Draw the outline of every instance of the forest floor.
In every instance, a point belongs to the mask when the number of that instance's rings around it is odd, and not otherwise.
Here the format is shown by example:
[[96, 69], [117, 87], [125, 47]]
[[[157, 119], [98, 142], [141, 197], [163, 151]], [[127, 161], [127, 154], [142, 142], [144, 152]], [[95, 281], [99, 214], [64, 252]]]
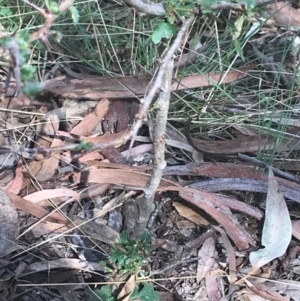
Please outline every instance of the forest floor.
[[[0, 146], [0, 300], [141, 300], [284, 301], [300, 301], [300, 218], [300, 162], [298, 158], [300, 148], [299, 89], [299, 3], [276, 2], [268, 6], [250, 7], [241, 2], [222, 4], [215, 2], [195, 16], [173, 22], [178, 31], [168, 38], [168, 28], [157, 32], [162, 17], [147, 15], [116, 1], [86, 1], [73, 4], [72, 8], [49, 22], [51, 13], [44, 9], [44, 1], [34, 1], [34, 5], [27, 1], [4, 4], [0, 10], [1, 65]], [[43, 85], [43, 91], [34, 97], [20, 97], [21, 89], [32, 92], [33, 88], [25, 82], [34, 69], [34, 77]], [[152, 184], [156, 182], [148, 219], [143, 221]], [[165, 5], [180, 5], [175, 1], [166, 1]], [[166, 98], [170, 104], [163, 108]]]

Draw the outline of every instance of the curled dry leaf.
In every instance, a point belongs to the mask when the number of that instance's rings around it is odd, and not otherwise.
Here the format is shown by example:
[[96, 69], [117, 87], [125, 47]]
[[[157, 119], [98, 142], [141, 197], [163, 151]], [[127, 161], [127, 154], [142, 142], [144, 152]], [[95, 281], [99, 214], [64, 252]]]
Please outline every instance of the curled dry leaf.
[[[8, 192], [7, 194], [16, 208], [33, 215], [34, 216], [39, 218], [43, 218], [45, 216], [50, 214], [50, 212], [38, 205], [26, 200], [18, 195], [13, 194]], [[57, 221], [61, 223], [65, 224], [69, 222], [68, 219], [67, 219], [57, 212], [53, 212], [46, 220], [51, 221]]]
[[230, 240], [229, 240], [227, 235], [224, 230], [219, 227], [215, 226], [213, 227], [221, 234], [224, 246], [227, 252], [228, 261], [229, 271], [229, 275], [228, 279], [230, 283], [234, 283], [237, 279], [236, 274], [236, 261], [235, 252], [233, 247], [231, 244]]
[[74, 134], [81, 136], [86, 136], [91, 135], [92, 132], [105, 115], [107, 112], [109, 108], [109, 103], [108, 99], [102, 99], [97, 105], [93, 111], [94, 112], [92, 112], [85, 116], [83, 120], [71, 130], [71, 133]]
[[72, 197], [76, 199], [80, 199], [80, 195], [77, 192], [67, 188], [59, 188], [55, 189], [47, 189], [36, 192], [35, 192], [24, 197], [24, 199], [34, 203], [38, 203], [43, 200], [59, 197]]
[[194, 88], [199, 87], [208, 86], [219, 83], [222, 78], [222, 84], [233, 82], [242, 78], [245, 77], [248, 71], [255, 68], [255, 65], [251, 65], [247, 67], [240, 70], [231, 71], [227, 73], [225, 77], [224, 77], [220, 74], [218, 74], [211, 72], [204, 75], [193, 75], [181, 78], [179, 82], [174, 82], [172, 85], [172, 91], [176, 90], [180, 90], [190, 88]]
[[107, 168], [127, 170], [131, 170], [141, 172], [150, 171], [152, 170], [152, 166], [130, 166], [122, 164], [117, 163], [113, 163], [104, 161], [93, 161], [85, 163], [88, 166], [94, 166], [100, 168]]
[[273, 136], [264, 134], [257, 136], [249, 136], [241, 137], [225, 141], [208, 141], [190, 137], [188, 131], [187, 136], [190, 143], [197, 151], [212, 154], [233, 154], [242, 153], [257, 152], [261, 150], [270, 150], [276, 148], [276, 152], [286, 151], [290, 149], [299, 150], [300, 146], [297, 140], [291, 140], [288, 138], [283, 138], [279, 143]]
[[179, 214], [187, 219], [188, 219], [198, 225], [209, 225], [209, 222], [199, 214], [194, 211], [186, 206], [182, 205], [181, 203], [175, 202], [174, 201], [173, 205], [176, 209], [178, 213]]
[[229, 209], [224, 203], [223, 201], [225, 198], [221, 196], [215, 194], [211, 194], [203, 191], [199, 191], [191, 188], [181, 187], [177, 187], [173, 186], [160, 189], [163, 190], [178, 191], [180, 196], [188, 202], [202, 209], [211, 216], [218, 222], [221, 224], [229, 236], [234, 242], [236, 246], [240, 249], [247, 249], [250, 244], [254, 246], [254, 241], [250, 235], [239, 223], [236, 218]]
[[267, 195], [265, 219], [262, 235], [262, 245], [266, 248], [250, 253], [250, 260], [252, 267], [252, 271], [255, 271], [272, 260], [283, 255], [290, 243], [292, 232], [292, 226], [288, 209], [278, 184], [271, 170], [269, 170], [269, 174], [268, 191]]
[[128, 301], [130, 300], [130, 296], [132, 293], [134, 289], [135, 285], [135, 275], [132, 275], [128, 280], [121, 291], [117, 297], [117, 300]]
[[[232, 178], [221, 178], [217, 179], [214, 179], [196, 182], [188, 186], [198, 189], [209, 192], [230, 191], [234, 190], [239, 191], [249, 191], [256, 192], [267, 193], [268, 187], [267, 183], [259, 180], [248, 179]], [[284, 196], [285, 197], [296, 202], [300, 203], [299, 187], [298, 189], [291, 188], [284, 185], [280, 185], [281, 191]], [[293, 184], [293, 182], [289, 182]]]
[[[256, 189], [261, 192], [267, 192], [267, 187], [268, 177], [265, 173], [260, 172], [253, 167], [240, 164], [226, 163], [205, 163], [201, 164], [195, 163], [191, 163], [184, 165], [167, 167], [164, 172], [164, 176], [171, 175], [195, 175], [214, 178], [223, 178], [219, 180], [216, 179], [192, 183], [190, 187], [196, 188], [201, 190], [206, 186], [207, 190], [212, 190], [211, 193], [218, 189], [223, 190], [232, 190], [232, 187], [238, 188], [242, 190], [246, 188], [252, 191]], [[276, 179], [281, 187], [283, 194], [296, 201], [300, 201], [299, 193], [300, 185], [297, 183], [277, 177]], [[242, 183], [246, 185], [238, 185]], [[234, 178], [231, 180], [228, 178]]]
[[8, 183], [4, 189], [5, 190], [13, 193], [18, 194], [22, 188], [23, 184], [23, 177], [22, 168], [23, 170], [22, 163], [22, 159], [19, 159], [17, 167], [15, 172], [15, 176], [13, 180], [9, 183]]

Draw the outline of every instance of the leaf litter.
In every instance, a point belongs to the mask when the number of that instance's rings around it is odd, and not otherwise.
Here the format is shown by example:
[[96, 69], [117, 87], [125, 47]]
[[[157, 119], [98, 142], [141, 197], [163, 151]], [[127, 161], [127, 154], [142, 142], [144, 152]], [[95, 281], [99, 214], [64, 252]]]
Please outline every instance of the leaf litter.
[[[126, 162], [119, 163], [118, 159], [110, 156], [113, 151], [107, 153], [100, 151], [103, 147], [112, 146], [116, 149], [124, 149], [130, 133], [125, 129], [118, 133], [95, 136], [93, 131], [105, 118], [108, 108], [108, 100], [102, 100], [96, 108], [77, 123], [69, 133], [59, 130], [58, 122], [48, 119], [47, 126], [41, 133], [50, 133], [50, 136], [38, 136], [37, 142], [45, 148], [51, 148], [58, 145], [62, 146], [60, 153], [47, 152], [46, 156], [38, 161], [30, 161], [21, 169], [20, 163], [18, 175], [26, 175], [25, 180], [18, 185], [19, 191], [7, 193], [15, 207], [31, 217], [30, 230], [37, 242], [41, 237], [48, 235], [50, 244], [61, 243], [57, 238], [71, 231], [78, 231], [87, 237], [87, 243], [106, 249], [105, 245], [113, 245], [120, 235], [113, 229], [104, 224], [105, 219], [101, 218], [111, 210], [118, 210], [124, 200], [115, 207], [107, 207], [105, 199], [109, 199], [120, 189], [135, 191], [140, 194], [150, 177], [149, 172], [153, 167], [146, 162], [141, 166], [135, 164], [134, 159], [127, 150]], [[171, 231], [170, 237], [178, 233], [175, 227], [181, 227], [179, 221], [172, 220], [171, 213], [181, 218], [193, 221], [189, 226], [191, 230], [186, 238], [192, 237], [198, 226], [208, 227], [212, 223], [223, 228], [216, 227], [221, 234], [219, 238], [215, 235], [205, 240], [197, 246], [199, 259], [195, 271], [197, 282], [204, 281], [207, 296], [217, 301], [223, 295], [219, 288], [223, 286], [220, 270], [228, 265], [229, 270], [227, 276], [231, 284], [235, 286], [235, 280], [239, 274], [236, 255], [237, 250], [247, 250], [257, 245], [249, 233], [249, 229], [241, 224], [239, 215], [260, 220], [263, 215], [259, 209], [231, 197], [197, 190], [197, 185], [191, 184], [187, 188], [175, 179], [183, 176], [224, 178], [229, 177], [267, 181], [267, 176], [252, 167], [243, 164], [219, 163], [190, 163], [185, 165], [169, 166], [164, 171], [165, 178], [160, 183], [157, 197], [162, 198], [170, 192], [173, 200], [162, 207], [169, 217], [165, 222], [161, 216], [157, 225], [165, 223]], [[263, 228], [262, 242], [268, 255], [260, 254], [260, 260], [253, 260], [255, 252], [250, 253], [250, 261], [256, 269], [285, 254], [290, 242], [291, 225], [287, 208], [281, 207], [275, 212], [269, 210], [270, 206], [275, 210], [277, 202], [271, 205], [267, 205], [264, 230]], [[102, 208], [92, 220], [84, 208], [80, 209], [90, 194], [96, 207]], [[162, 254], [167, 253], [174, 254], [175, 250], [182, 244], [181, 240], [173, 242], [176, 248], [172, 248], [164, 238], [156, 248]], [[75, 166], [67, 172], [67, 178], [73, 179], [68, 188], [62, 186], [58, 179], [65, 174], [58, 174], [58, 169], [65, 165]], [[42, 272], [45, 268], [37, 262], [29, 265], [22, 275], [25, 280], [29, 274]], [[83, 140], [92, 144], [82, 149], [62, 150], [67, 143], [68, 138], [79, 145]], [[85, 189], [96, 183], [105, 186], [101, 197], [92, 193], [85, 194]], [[49, 262], [54, 269], [57, 265], [72, 270], [74, 265], [80, 269], [79, 263], [66, 260], [64, 264], [58, 260]], [[271, 193], [279, 195], [274, 176], [269, 176], [267, 204]], [[65, 217], [69, 214], [67, 207], [72, 204], [76, 211], [83, 211], [84, 219], [73, 216], [71, 222]], [[129, 297], [134, 285], [132, 276], [119, 294]], [[228, 259], [220, 265], [218, 251], [221, 245], [227, 251]], [[297, 191], [299, 184], [278, 178], [279, 183]], [[209, 258], [205, 251], [206, 245], [213, 250]], [[86, 266], [83, 270], [94, 273], [97, 269]], [[41, 190], [37, 191], [32, 184], [37, 181]], [[266, 224], [267, 219], [275, 219], [275, 224]], [[289, 220], [290, 228], [284, 227], [284, 220]], [[245, 284], [253, 289], [250, 279]], [[273, 240], [269, 234], [265, 234], [269, 226]], [[77, 163], [86, 164], [78, 170]], [[100, 149], [93, 146], [100, 142]], [[41, 169], [34, 167], [40, 162]], [[181, 224], [187, 227], [186, 222], [182, 220]], [[91, 125], [81, 127], [80, 123]], [[281, 205], [285, 203], [281, 195]], [[227, 236], [234, 242], [232, 246]], [[180, 264], [184, 265], [184, 261], [179, 259]], [[262, 289], [255, 286], [256, 292]], [[287, 239], [283, 244], [282, 236]], [[56, 161], [47, 161], [53, 157]], [[177, 269], [172, 269], [173, 273], [177, 273]], [[86, 263], [95, 264], [92, 260]], [[276, 229], [282, 231], [277, 234]], [[22, 242], [22, 235], [18, 240]], [[241, 212], [237, 215], [233, 212]], [[269, 251], [270, 245], [273, 251]], [[181, 204], [184, 199], [185, 205]], [[200, 216], [204, 213], [205, 218]], [[272, 196], [274, 202], [276, 197]]]
[[[17, 165], [8, 166], [15, 171], [14, 179], [7, 178], [0, 199], [2, 203], [1, 230], [1, 258], [8, 255], [8, 265], [14, 266], [16, 260], [28, 263], [25, 268], [11, 271], [17, 283], [38, 281], [37, 285], [72, 282], [89, 284], [103, 281], [113, 283], [117, 299], [128, 300], [141, 279], [129, 273], [122, 278], [117, 273], [116, 266], [109, 266], [115, 271], [109, 276], [99, 262], [107, 260], [111, 248], [120, 238], [120, 228], [133, 232], [138, 221], [140, 208], [134, 200], [140, 198], [153, 170], [153, 142], [151, 138], [151, 122], [145, 120], [140, 137], [136, 137], [134, 147], [128, 150], [128, 145], [132, 137], [130, 128], [139, 109], [136, 101], [127, 98], [145, 94], [148, 88], [149, 76], [124, 76], [119, 78], [103, 77], [84, 80], [57, 78], [47, 81], [45, 91], [62, 98], [75, 98], [72, 102], [65, 101], [61, 108], [52, 108], [40, 118], [30, 120], [34, 134], [33, 143], [20, 146], [2, 142], [3, 152], [11, 152], [19, 157]], [[299, 224], [297, 220], [291, 221], [289, 210], [299, 203], [299, 183], [274, 176], [270, 168], [268, 176], [259, 169], [239, 161], [225, 163], [216, 156], [235, 155], [240, 152], [256, 153], [262, 148], [273, 149], [277, 142], [272, 135], [259, 133], [246, 127], [232, 126], [240, 131], [241, 136], [225, 141], [209, 141], [193, 137], [189, 129], [192, 120], [188, 120], [181, 134], [169, 126], [167, 130], [166, 150], [167, 164], [154, 199], [154, 204], [148, 230], [152, 238], [152, 246], [147, 263], [143, 266], [144, 280], [156, 281], [163, 297], [163, 287], [175, 293], [167, 298], [174, 300], [184, 297], [195, 300], [231, 298], [232, 294], [247, 296], [249, 300], [299, 300], [299, 285], [297, 281], [282, 279], [277, 273], [282, 261], [286, 272], [299, 270], [299, 252], [298, 241], [291, 241], [292, 235], [299, 240]], [[222, 78], [217, 72], [174, 79], [171, 90], [176, 91], [214, 85]], [[279, 3], [269, 5], [271, 15], [277, 24], [297, 26], [298, 11]], [[248, 204], [245, 200], [245, 194], [236, 194], [231, 190], [267, 193], [265, 215], [255, 202]], [[222, 83], [233, 83], [245, 77], [257, 65], [228, 72]], [[279, 152], [286, 152], [291, 148], [299, 150], [298, 141], [285, 137], [277, 146]], [[120, 216], [119, 224], [109, 222], [110, 216]], [[152, 291], [146, 284], [138, 296]], [[110, 87], [102, 90], [92, 90], [95, 86]], [[83, 96], [91, 101], [80, 101]], [[61, 294], [67, 295], [66, 291], [60, 290]], [[190, 163], [190, 158], [197, 163]], [[7, 288], [3, 285], [1, 291]]]

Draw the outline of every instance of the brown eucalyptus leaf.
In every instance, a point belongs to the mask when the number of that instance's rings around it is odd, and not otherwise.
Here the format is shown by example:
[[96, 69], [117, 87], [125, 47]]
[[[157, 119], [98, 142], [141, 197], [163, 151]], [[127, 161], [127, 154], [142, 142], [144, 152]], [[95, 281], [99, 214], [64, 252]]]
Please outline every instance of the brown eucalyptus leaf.
[[198, 283], [205, 277], [207, 276], [212, 269], [216, 268], [216, 262], [217, 254], [215, 246], [215, 238], [211, 237], [207, 239], [206, 240], [198, 252], [198, 256], [200, 259], [198, 260], [196, 278]]
[[117, 297], [117, 300], [128, 301], [130, 300], [130, 296], [132, 293], [134, 289], [135, 285], [135, 275], [132, 275], [128, 280], [121, 291]]
[[109, 103], [108, 99], [102, 99], [97, 105], [93, 111], [85, 116], [83, 120], [71, 130], [71, 133], [76, 135], [83, 136], [88, 136], [92, 134], [92, 132], [105, 115], [107, 112], [109, 108]]
[[278, 3], [273, 3], [268, 6], [268, 14], [273, 18], [277, 25], [289, 27], [300, 27], [300, 9], [296, 9], [290, 6], [289, 3], [285, 2], [276, 2]]

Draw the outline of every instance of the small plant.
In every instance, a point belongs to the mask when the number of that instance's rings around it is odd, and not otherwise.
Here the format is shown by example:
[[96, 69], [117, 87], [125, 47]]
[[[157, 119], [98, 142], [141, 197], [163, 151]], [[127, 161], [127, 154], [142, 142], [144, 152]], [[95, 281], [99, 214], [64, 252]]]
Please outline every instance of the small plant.
[[161, 300], [160, 299], [160, 294], [156, 291], [154, 289], [151, 283], [145, 283], [143, 284], [142, 285], [142, 289], [140, 289], [137, 287], [136, 286], [130, 297], [131, 300], [151, 301]]
[[[120, 276], [124, 276], [126, 274], [134, 274], [137, 276], [146, 276], [145, 272], [142, 268], [147, 264], [147, 260], [145, 258], [149, 255], [150, 251], [150, 236], [148, 232], [145, 232], [140, 241], [136, 241], [129, 238], [126, 231], [122, 231], [120, 235], [119, 241], [113, 246], [111, 252], [109, 256], [109, 262], [116, 265]], [[106, 267], [106, 263], [100, 263]]]
[[[113, 246], [108, 259], [111, 264], [115, 266], [118, 275], [124, 278], [130, 275], [140, 276], [144, 277], [148, 275], [143, 268], [147, 263], [146, 257], [150, 254], [150, 236], [148, 232], [145, 232], [141, 239], [137, 241], [129, 238], [126, 231], [122, 231], [118, 242]], [[153, 301], [160, 300], [160, 294], [155, 291], [151, 283], [145, 282], [139, 285], [136, 285], [130, 297], [130, 300]], [[96, 300], [111, 301], [115, 300], [113, 294], [111, 285], [104, 285], [99, 289], [94, 291], [95, 295], [91, 297], [91, 300]], [[105, 261], [100, 263], [108, 273], [112, 273], [112, 269], [107, 266]]]
[[83, 151], [88, 151], [93, 147], [93, 143], [89, 142], [85, 140], [81, 140], [79, 145], [76, 148], [76, 150], [80, 151], [85, 150]]
[[[24, 94], [30, 97], [34, 97], [42, 91], [44, 87], [44, 83], [40, 82], [36, 79], [36, 73], [37, 67], [32, 65], [31, 61], [32, 52], [31, 43], [38, 40], [40, 44], [37, 47], [43, 46], [47, 51], [51, 52], [50, 43], [48, 39], [50, 37], [55, 38], [58, 42], [61, 38], [61, 33], [49, 30], [55, 20], [61, 12], [60, 7], [64, 10], [69, 9], [74, 23], [78, 22], [79, 16], [78, 10], [74, 6], [70, 6], [71, 3], [67, 3], [67, 0], [59, 6], [56, 1], [45, 0], [46, 8], [39, 8], [36, 4], [26, 0], [26, 4], [43, 16], [44, 22], [40, 29], [35, 32], [30, 33], [27, 29], [23, 30], [23, 29], [16, 31], [12, 34], [6, 33], [0, 40], [0, 46], [4, 51], [5, 56], [1, 56], [2, 64], [9, 69], [7, 76], [6, 85], [6, 90], [12, 76], [15, 78], [16, 86], [16, 93], [19, 98]], [[0, 8], [0, 16], [9, 17], [12, 15], [11, 8]]]
[[110, 285], [104, 285], [99, 289], [95, 290], [91, 296], [90, 295], [89, 301], [100, 301], [98, 300], [107, 301], [114, 301], [115, 299], [113, 295], [112, 294], [112, 286]]
[[[7, 36], [0, 40], [0, 46], [9, 53], [11, 54], [11, 60], [5, 63], [9, 67], [9, 71], [8, 78], [14, 75], [18, 86], [16, 87], [19, 89], [18, 93], [22, 91], [25, 95], [34, 96], [40, 92], [43, 88], [43, 84], [36, 81], [35, 78], [36, 66], [28, 65], [27, 62], [30, 56], [30, 50], [28, 46], [29, 36], [28, 31], [24, 31], [11, 36]], [[21, 88], [21, 83], [24, 85]]]
[[[164, 4], [166, 11], [166, 15], [162, 17], [157, 18], [158, 21], [155, 27], [151, 37], [153, 42], [156, 44], [160, 43], [163, 38], [169, 39], [173, 37], [177, 32], [177, 27], [173, 24], [178, 20], [182, 20], [191, 16], [197, 13], [201, 10], [201, 14], [209, 14], [213, 12], [212, 7], [215, 5], [220, 4], [221, 0], [198, 0], [194, 1], [188, 0], [166, 0]], [[237, 0], [236, 3], [239, 4], [244, 4], [245, 10], [235, 25], [237, 26], [235, 30], [237, 33], [233, 32], [233, 38], [236, 39], [239, 35], [243, 24], [246, 18], [253, 16], [255, 4], [255, 0]], [[234, 2], [230, 0], [226, 0], [221, 3], [225, 4]]]

